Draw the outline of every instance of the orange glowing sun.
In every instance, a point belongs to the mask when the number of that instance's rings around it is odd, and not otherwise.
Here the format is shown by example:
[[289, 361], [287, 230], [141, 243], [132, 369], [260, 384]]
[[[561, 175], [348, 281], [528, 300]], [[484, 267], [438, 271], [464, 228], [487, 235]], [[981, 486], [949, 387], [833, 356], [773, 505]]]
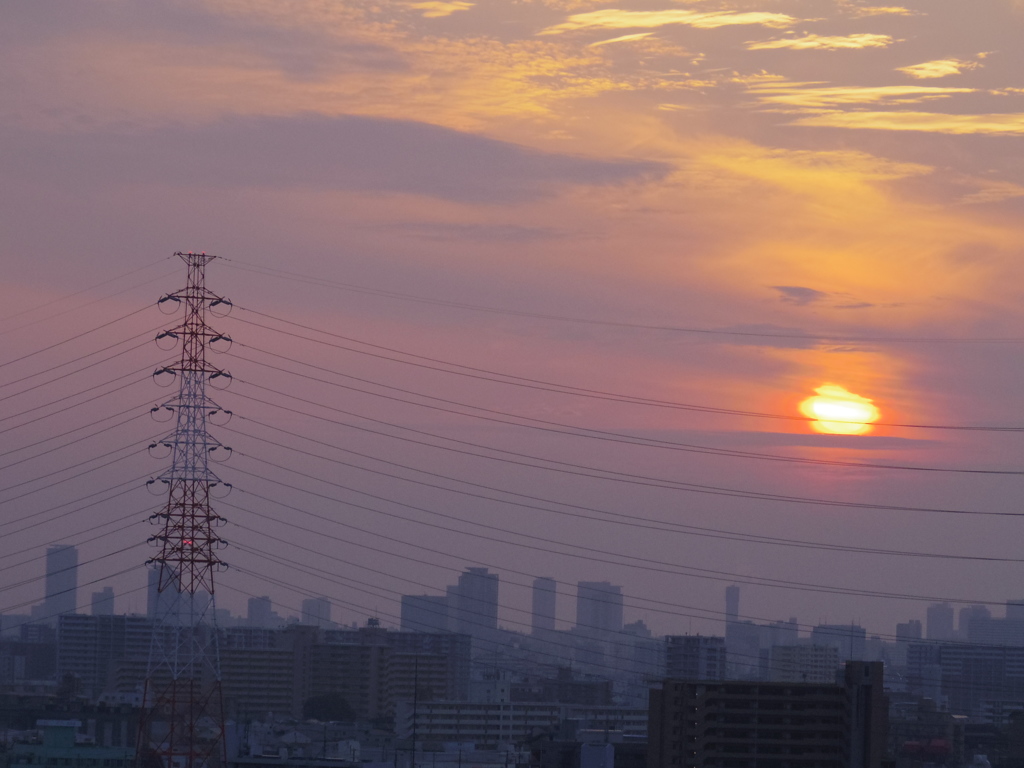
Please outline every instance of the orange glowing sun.
[[872, 400], [855, 394], [836, 384], [825, 384], [815, 390], [818, 395], [805, 399], [800, 405], [800, 412], [811, 419], [810, 425], [817, 431], [830, 434], [857, 435], [867, 434], [872, 428], [872, 423], [878, 420], [880, 413]]

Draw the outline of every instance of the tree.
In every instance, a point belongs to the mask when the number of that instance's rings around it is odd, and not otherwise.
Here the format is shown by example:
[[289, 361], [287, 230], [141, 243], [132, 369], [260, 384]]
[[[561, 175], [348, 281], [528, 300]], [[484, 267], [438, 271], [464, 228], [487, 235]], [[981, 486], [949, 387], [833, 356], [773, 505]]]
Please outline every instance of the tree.
[[356, 719], [356, 714], [343, 696], [337, 693], [329, 693], [308, 698], [303, 705], [303, 718], [308, 719], [314, 719], [322, 721], [350, 721]]

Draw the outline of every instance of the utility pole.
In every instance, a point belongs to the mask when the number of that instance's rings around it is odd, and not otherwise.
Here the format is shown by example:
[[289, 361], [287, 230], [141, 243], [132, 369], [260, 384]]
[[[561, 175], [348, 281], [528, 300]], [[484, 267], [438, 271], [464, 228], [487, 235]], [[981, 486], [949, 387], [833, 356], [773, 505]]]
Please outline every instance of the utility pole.
[[217, 628], [215, 624], [214, 573], [227, 568], [216, 553], [227, 544], [214, 533], [225, 521], [211, 509], [211, 489], [223, 483], [210, 467], [211, 460], [231, 452], [207, 432], [208, 420], [217, 412], [228, 414], [206, 395], [207, 381], [230, 381], [230, 375], [206, 361], [207, 348], [216, 340], [231, 340], [207, 326], [207, 314], [217, 306], [229, 311], [232, 303], [205, 288], [205, 266], [216, 257], [202, 253], [176, 253], [187, 265], [187, 287], [159, 299], [160, 307], [184, 307], [182, 323], [157, 335], [157, 340], [170, 339], [182, 345], [178, 362], [154, 371], [154, 379], [177, 378], [178, 394], [153, 410], [154, 414], [170, 412], [176, 420], [174, 431], [150, 447], [170, 449], [171, 467], [148, 484], [166, 486], [167, 501], [162, 511], [150, 517], [162, 530], [148, 540], [161, 550], [149, 562], [159, 570], [157, 604], [137, 747], [138, 768], [225, 768], [226, 760], [225, 731]]

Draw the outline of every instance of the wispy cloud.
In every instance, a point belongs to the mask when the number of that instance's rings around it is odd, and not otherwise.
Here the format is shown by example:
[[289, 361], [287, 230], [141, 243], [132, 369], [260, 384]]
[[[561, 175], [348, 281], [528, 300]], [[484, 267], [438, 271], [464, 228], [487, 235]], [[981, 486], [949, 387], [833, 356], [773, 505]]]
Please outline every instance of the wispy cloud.
[[898, 15], [907, 16], [916, 15], [916, 12], [906, 8], [898, 6], [871, 6], [859, 7], [851, 6], [846, 11], [851, 15], [858, 18], [885, 15]]
[[960, 198], [960, 202], [968, 204], [980, 204], [1001, 202], [1005, 200], [1024, 197], [1024, 186], [1011, 182], [986, 179], [984, 180], [975, 180], [980, 187], [976, 191]]
[[829, 294], [819, 290], [803, 286], [776, 285], [778, 286], [770, 286], [779, 293], [779, 297], [782, 302], [799, 306], [804, 306], [821, 301], [827, 298]]
[[892, 104], [911, 104], [949, 97], [956, 94], [973, 93], [976, 89], [921, 86], [860, 86], [808, 87], [816, 84], [766, 82], [753, 86], [749, 91], [757, 95], [760, 103], [776, 104], [814, 109], [825, 109], [842, 105], [879, 103]]
[[796, 38], [787, 38], [765, 41], [751, 41], [747, 43], [748, 50], [780, 49], [809, 50], [827, 50], [881, 48], [887, 47], [896, 41], [890, 36], [882, 34], [862, 33], [843, 36], [826, 36], [811, 34]]
[[975, 69], [981, 66], [980, 62], [950, 58], [929, 61], [896, 69], [916, 79], [935, 79], [960, 74], [965, 71]]
[[683, 25], [705, 29], [737, 25], [757, 25], [775, 28], [786, 28], [797, 22], [795, 18], [785, 14], [764, 12], [704, 12], [687, 10], [633, 11], [614, 9], [607, 9], [572, 15], [565, 22], [544, 29], [540, 34], [551, 35], [582, 30], [654, 28], [672, 25]]
[[588, 47], [598, 47], [610, 44], [637, 41], [649, 38], [655, 33], [652, 32], [645, 32], [641, 33], [629, 34], [590, 43]]
[[803, 117], [793, 121], [791, 125], [899, 131], [916, 131], [960, 135], [974, 134], [993, 135], [1024, 135], [1024, 113], [968, 114], [951, 114], [920, 112], [833, 112]]
[[423, 11], [423, 16], [427, 18], [436, 18], [445, 17], [459, 11], [467, 10], [473, 7], [475, 3], [462, 0], [453, 0], [449, 1], [437, 0], [424, 0], [424, 1], [409, 3], [410, 7], [414, 9]]

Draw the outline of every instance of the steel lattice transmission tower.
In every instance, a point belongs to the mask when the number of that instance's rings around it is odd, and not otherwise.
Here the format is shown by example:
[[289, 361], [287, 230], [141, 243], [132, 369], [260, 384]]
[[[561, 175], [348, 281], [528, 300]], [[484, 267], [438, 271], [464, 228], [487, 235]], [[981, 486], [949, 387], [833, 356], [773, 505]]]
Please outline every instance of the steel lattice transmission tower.
[[164, 446], [171, 451], [171, 467], [149, 483], [166, 485], [167, 505], [150, 519], [163, 529], [149, 540], [161, 550], [150, 562], [158, 572], [155, 623], [146, 680], [137, 751], [140, 768], [212, 768], [225, 765], [224, 719], [214, 597], [214, 574], [226, 567], [217, 554], [226, 544], [214, 531], [225, 521], [211, 507], [211, 489], [223, 483], [210, 467], [216, 451], [230, 452], [208, 433], [208, 421], [215, 413], [226, 413], [207, 396], [207, 383], [230, 375], [207, 362], [207, 349], [218, 340], [230, 340], [207, 326], [207, 315], [217, 305], [229, 309], [230, 302], [205, 288], [205, 267], [215, 256], [199, 253], [176, 253], [188, 267], [187, 288], [162, 297], [159, 303], [183, 306], [185, 315], [181, 324], [158, 335], [157, 339], [173, 339], [182, 346], [178, 363], [157, 369], [153, 377], [174, 376], [178, 383], [178, 395], [152, 410], [172, 414], [176, 421], [174, 431], [151, 447]]

